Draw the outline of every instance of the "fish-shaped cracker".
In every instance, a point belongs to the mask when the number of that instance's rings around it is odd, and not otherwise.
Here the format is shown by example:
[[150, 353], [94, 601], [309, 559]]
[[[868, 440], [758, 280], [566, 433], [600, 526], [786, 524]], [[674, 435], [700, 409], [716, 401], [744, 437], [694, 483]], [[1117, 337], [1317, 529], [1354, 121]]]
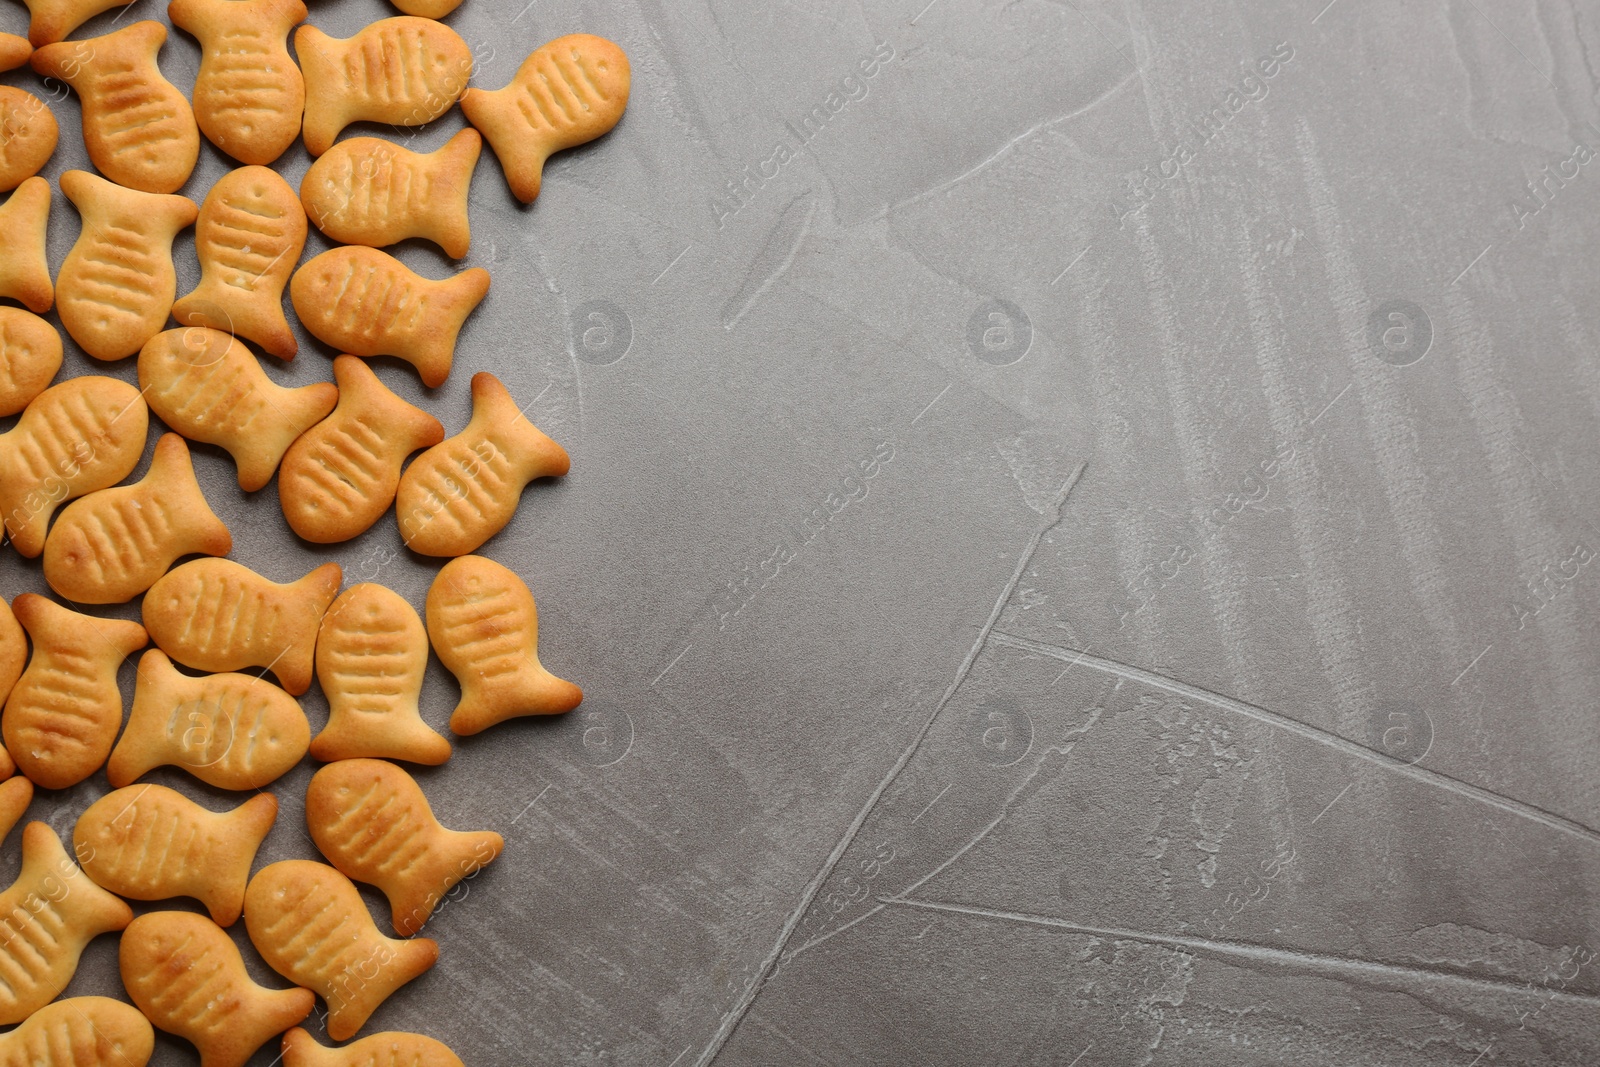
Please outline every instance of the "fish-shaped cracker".
[[328, 1004], [327, 1031], [338, 1042], [354, 1036], [376, 1008], [395, 990], [432, 967], [438, 957], [438, 945], [429, 939], [394, 940], [378, 932], [357, 889], [347, 878], [329, 865], [305, 860], [286, 860], [266, 866], [254, 876], [246, 893], [245, 920], [250, 939], [269, 966], [295, 984], [316, 992]]
[[458, 556], [473, 552], [506, 526], [514, 514], [525, 486], [538, 478], [563, 476], [571, 469], [567, 451], [529, 422], [502, 383], [489, 372], [478, 372], [472, 379], [473, 415], [465, 429], [423, 453], [405, 470], [396, 494], [396, 515], [406, 547], [429, 556]]
[[291, 770], [305, 755], [311, 732], [304, 713], [295, 699], [265, 679], [232, 672], [196, 676], [180, 673], [163, 652], [154, 648], [141, 657], [133, 705], [126, 728], [106, 763], [107, 778], [114, 787], [125, 787], [153, 768], [170, 765], [183, 769], [208, 784], [230, 790], [258, 790]]
[[104, 376], [82, 375], [48, 388], [30, 403], [12, 430], [0, 436], [0, 508], [6, 531], [18, 552], [29, 558], [38, 556], [44, 548], [49, 520], [60, 503], [115, 484], [132, 472], [142, 454], [148, 427], [148, 410], [139, 392], [126, 382]]
[[10, 691], [0, 723], [7, 749], [23, 773], [38, 785], [51, 789], [66, 788], [87, 778], [105, 763], [122, 722], [123, 704], [116, 674], [123, 660], [149, 642], [144, 628], [136, 623], [81, 614], [30, 592], [17, 595], [11, 608], [33, 642], [33, 654], [26, 669]]
[[188, 554], [227, 555], [233, 542], [227, 526], [212, 512], [197, 483], [187, 445], [180, 435], [168, 432], [158, 441], [148, 473], [136, 483], [96, 491], [65, 507], [47, 537], [43, 558], [43, 572], [53, 591], [70, 602], [90, 604], [123, 603], [148, 589], [179, 558]]
[[[199, 286], [173, 303], [172, 317], [183, 325], [208, 327], [246, 338], [280, 359], [293, 359], [299, 347], [282, 310], [282, 293], [299, 259], [308, 231], [304, 210], [296, 194], [278, 173], [264, 166], [244, 166], [218, 179], [200, 206], [195, 231], [196, 252], [202, 268]], [[217, 0], [228, 3], [246, 3], [250, 0]]]
[[339, 1048], [328, 1048], [321, 1045], [304, 1029], [296, 1028], [285, 1033], [282, 1044], [282, 1059], [284, 1067], [464, 1067], [463, 1062], [443, 1043], [423, 1035], [393, 1031], [374, 1034]]
[[0, 416], [16, 414], [47, 388], [61, 366], [63, 349], [59, 334], [50, 323], [31, 312], [18, 308], [0, 307]]
[[466, 319], [488, 293], [490, 274], [482, 268], [471, 268], [444, 280], [432, 280], [417, 274], [386, 252], [362, 246], [341, 246], [307, 260], [290, 281], [290, 297], [303, 326], [324, 343], [356, 356], [395, 355], [416, 367], [424, 384], [432, 389], [444, 383], [452, 365], [457, 338]]
[[402, 936], [411, 936], [423, 928], [439, 901], [461, 880], [471, 876], [498, 857], [504, 845], [501, 835], [492, 831], [463, 832], [446, 829], [439, 823], [417, 781], [395, 764], [376, 759], [349, 759], [329, 764], [312, 777], [306, 799], [306, 821], [314, 842], [329, 862], [351, 879], [377, 886], [390, 901], [394, 929]]
[[154, 1049], [154, 1030], [141, 1012], [128, 1004], [104, 996], [81, 996], [58, 1001], [35, 1011], [22, 1025], [0, 1037], [0, 1065], [7, 1067], [145, 1067]]
[[[74, 975], [84, 948], [99, 934], [123, 930], [134, 917], [128, 905], [87, 878], [67, 854], [55, 832], [44, 822], [31, 822], [22, 834], [22, 868], [15, 882], [0, 894], [0, 972], [6, 979], [0, 986], [0, 1026], [22, 1022], [58, 996]], [[54, 1062], [82, 1067], [94, 1060], [76, 1061], [64, 1057]], [[0, 1053], [4, 1043], [18, 1032], [0, 1038]]]
[[153, 783], [116, 788], [85, 809], [74, 828], [74, 848], [85, 872], [100, 886], [131, 900], [154, 901], [188, 895], [204, 904], [216, 924], [229, 926], [240, 916], [251, 865], [257, 850], [274, 823], [278, 806], [272, 794], [259, 794], [229, 812], [212, 812], [172, 789]]
[[461, 686], [461, 698], [449, 722], [456, 734], [474, 734], [513, 717], [565, 713], [582, 702], [581, 688], [545, 670], [538, 657], [538, 618], [534, 598], [523, 580], [506, 567], [480, 556], [464, 556], [443, 566], [430, 588], [425, 609], [430, 640], [443, 665], [455, 675]]
[[221, 150], [245, 164], [267, 165], [275, 161], [299, 136], [305, 93], [301, 72], [288, 53], [286, 37], [290, 29], [304, 20], [308, 12], [301, 0], [172, 0], [167, 9], [173, 24], [197, 37], [201, 46], [201, 62], [193, 87], [194, 112], [200, 131]]
[[363, 360], [343, 354], [334, 360], [333, 368], [338, 389], [338, 403], [333, 413], [296, 439], [282, 460], [278, 483], [280, 505], [291, 528], [301, 537], [316, 543], [332, 543], [352, 539], [372, 526], [392, 504], [400, 481], [402, 463], [414, 451], [443, 441], [444, 426], [433, 416], [404, 401], [385, 386]]
[[272, 382], [244, 341], [223, 331], [195, 326], [161, 332], [142, 347], [138, 362], [138, 378], [152, 409], [164, 422], [191, 440], [220, 445], [235, 459], [240, 487], [250, 493], [267, 485], [292, 442], [334, 410], [339, 390], [332, 382], [317, 382], [291, 389]]
[[149, 193], [172, 194], [188, 180], [199, 155], [199, 131], [187, 96], [164, 77], [156, 59], [168, 35], [164, 24], [146, 19], [96, 38], [45, 45], [34, 52], [29, 62], [38, 74], [65, 82], [77, 92], [82, 106], [82, 131], [89, 158], [99, 172], [117, 184]]
[[89, 356], [110, 362], [135, 353], [164, 327], [176, 293], [176, 274], [171, 255], [173, 237], [196, 220], [197, 207], [183, 196], [145, 192], [123, 187], [86, 172], [73, 170], [61, 175], [61, 190], [78, 209], [83, 222], [79, 237], [64, 261], [56, 281], [57, 311], [66, 330]]
[[548, 42], [529, 55], [505, 88], [489, 91], [470, 87], [461, 99], [462, 112], [487, 140], [500, 161], [512, 191], [523, 203], [531, 203], [540, 193], [544, 163], [552, 153], [591, 141], [610, 131], [623, 116], [631, 85], [631, 68], [625, 52], [612, 41], [586, 34], [571, 34]]
[[303, 138], [310, 155], [319, 156], [330, 148], [339, 132], [350, 123], [363, 120], [399, 126], [418, 126], [444, 115], [465, 90], [473, 69], [472, 51], [454, 30], [430, 19], [399, 15], [373, 22], [348, 39], [334, 39], [312, 25], [301, 26], [295, 33], [295, 46], [305, 79], [306, 97]]
[[470, 245], [468, 197], [472, 175], [481, 152], [482, 136], [470, 128], [462, 130], [434, 153], [418, 153], [378, 137], [353, 137], [338, 143], [313, 163], [301, 181], [300, 194], [307, 217], [328, 237], [341, 243], [384, 247], [412, 237], [436, 242], [452, 259], [466, 255]]
[[329, 705], [328, 725], [311, 741], [311, 754], [319, 760], [330, 761], [369, 757], [390, 758], [431, 765], [443, 764], [451, 755], [451, 744], [422, 720], [419, 703], [429, 650], [427, 634], [414, 608], [400, 595], [375, 583], [360, 583], [343, 592], [324, 617], [316, 649], [317, 676]]

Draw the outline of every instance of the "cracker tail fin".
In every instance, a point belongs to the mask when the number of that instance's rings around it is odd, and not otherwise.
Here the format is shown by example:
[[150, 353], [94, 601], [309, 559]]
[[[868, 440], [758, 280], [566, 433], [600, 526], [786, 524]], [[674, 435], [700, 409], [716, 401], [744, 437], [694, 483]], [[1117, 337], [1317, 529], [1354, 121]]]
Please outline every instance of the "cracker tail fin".
[[536, 664], [536, 683], [530, 687], [530, 700], [538, 709], [535, 714], [563, 714], [577, 708], [583, 700], [583, 692], [580, 686], [554, 674], [540, 664]]
[[183, 677], [160, 649], [151, 649], [142, 656], [138, 665], [134, 699], [127, 723], [105, 766], [108, 781], [115, 788], [121, 788], [131, 784], [148, 771], [165, 762], [165, 748], [159, 741], [164, 722], [170, 715], [175, 697], [174, 686], [183, 684]]
[[456, 888], [499, 857], [505, 844], [501, 835], [492, 831], [463, 832], [442, 830], [437, 844], [426, 852], [423, 867], [390, 897], [394, 929], [403, 937], [409, 937], [420, 931], [446, 899], [453, 899]]
[[222, 292], [223, 285], [214, 278], [202, 280], [196, 288], [173, 303], [171, 317], [181, 325], [206, 327], [223, 331], [251, 341], [263, 351], [285, 361], [292, 361], [298, 353], [298, 343], [283, 312], [280, 300], [258, 300], [254, 303], [241, 302]]
[[294, 603], [293, 611], [306, 617], [293, 625], [299, 630], [292, 644], [286, 646], [272, 669], [284, 690], [292, 697], [299, 697], [309, 690], [313, 678], [315, 646], [322, 618], [337, 595], [342, 579], [342, 569], [338, 563], [330, 562], [320, 566], [292, 584]]
[[307, 150], [313, 156], [320, 156], [329, 149], [346, 123], [341, 90], [344, 77], [341, 67], [345, 42], [335, 39], [312, 25], [301, 25], [294, 34], [295, 48], [306, 90], [306, 107], [303, 120], [302, 135]]
[[[274, 824], [278, 810], [277, 798], [269, 793], [261, 793], [224, 816], [225, 831], [211, 842], [216, 878], [203, 901], [215, 923], [223, 927], [231, 926], [241, 914], [251, 866], [257, 851]], [[289, 1023], [271, 1032], [279, 1032]], [[291, 1021], [297, 1022], [303, 1015]]]
[[172, 0], [167, 9], [169, 20], [201, 41], [203, 46], [209, 40], [198, 32], [214, 19], [221, 19], [223, 33], [231, 30], [238, 24], [233, 20], [246, 19], [248, 27], [274, 31], [280, 41], [295, 26], [304, 21], [309, 12], [302, 0], [279, 0], [273, 4], [240, 6], [233, 0]]
[[27, 881], [40, 896], [53, 903], [69, 924], [75, 921], [81, 924], [85, 942], [98, 934], [124, 929], [133, 919], [132, 909], [120, 898], [94, 883], [68, 855], [55, 831], [45, 823], [36, 821], [25, 826], [22, 841], [22, 869], [18, 882]]
[[[315, 994], [306, 989], [293, 987], [286, 989], [272, 989], [257, 994], [253, 1010], [235, 1015], [229, 1025], [191, 1037], [201, 1054], [201, 1064], [228, 1067], [242, 1062], [240, 1054], [243, 1049], [255, 1050], [265, 1045], [272, 1037], [302, 1022], [315, 1007]], [[329, 1061], [318, 1059], [289, 1059], [287, 1051], [288, 1035], [285, 1035], [285, 1054], [279, 1059], [288, 1067], [294, 1064], [321, 1064]]]
[[210, 34], [202, 35], [202, 31], [211, 23], [212, 19], [222, 12], [224, 4], [229, 0], [171, 0], [167, 7], [168, 18], [173, 24], [196, 38], [204, 48], [210, 39]]
[[238, 470], [239, 486], [247, 492], [253, 492], [266, 486], [276, 472], [283, 457], [296, 439], [332, 412], [338, 401], [338, 388], [331, 382], [317, 382], [305, 386], [278, 391], [273, 401], [275, 410], [294, 433], [281, 434], [276, 442], [267, 434], [260, 435], [253, 448], [234, 455]]
[[467, 318], [489, 292], [491, 275], [483, 268], [475, 267], [459, 273], [451, 278], [435, 284], [442, 298], [437, 321], [438, 328], [425, 335], [424, 341], [411, 360], [418, 370], [425, 386], [435, 389], [444, 383], [450, 371], [459, 334]]
[[193, 224], [198, 216], [199, 207], [192, 199], [175, 193], [160, 194], [150, 205], [151, 212], [163, 220], [165, 228], [171, 231], [173, 235]]
[[407, 453], [440, 443], [445, 437], [444, 425], [436, 417], [404, 401], [385, 386], [364, 359], [343, 353], [334, 359], [333, 370], [341, 401], [356, 404], [359, 410], [382, 420], [385, 425], [391, 426], [396, 437], [412, 443]]
[[551, 152], [542, 139], [531, 135], [526, 121], [518, 112], [513, 95], [524, 91], [514, 79], [512, 84], [494, 92], [470, 87], [459, 101], [461, 109], [473, 127], [481, 133], [497, 157], [512, 193], [524, 204], [532, 203], [539, 195], [542, 184], [542, 170]]
[[[326, 1048], [318, 1043], [307, 1030], [297, 1026], [283, 1034], [281, 1049], [281, 1057], [284, 1067], [338, 1067], [342, 1062], [338, 1050]], [[314, 993], [311, 997], [314, 1006]]]
[[[22, 182], [0, 210], [8, 237], [21, 251], [29, 242], [23, 235], [36, 228], [41, 235], [46, 231], [51, 200], [51, 184], [44, 178], [33, 176]], [[42, 315], [54, 305], [54, 287], [47, 263], [42, 256], [13, 256], [25, 262], [9, 264], [3, 281], [7, 290], [6, 295], [18, 300], [31, 311]]]
[[4, 839], [21, 819], [31, 802], [34, 792], [33, 784], [26, 777], [12, 777], [0, 784], [0, 840]]
[[576, 708], [584, 698], [580, 687], [551, 673], [536, 662], [514, 694], [497, 693], [493, 700], [471, 674], [462, 681], [462, 698], [450, 720], [450, 729], [459, 736], [476, 734], [510, 718], [563, 714]]
[[168, 432], [158, 441], [147, 478], [167, 486], [176, 505], [176, 519], [183, 532], [182, 544], [183, 554], [194, 552], [215, 556], [225, 556], [231, 551], [232, 539], [230, 529], [213, 513], [198, 484], [187, 443], [181, 435]]
[[482, 150], [482, 135], [470, 126], [455, 134], [443, 147], [432, 154], [434, 202], [438, 205], [437, 213], [428, 226], [428, 237], [438, 243], [449, 257], [458, 260], [468, 253], [470, 246], [470, 222], [468, 212], [468, 197], [472, 178]]
[[[448, 761], [453, 751], [450, 742], [432, 728], [418, 714], [405, 717], [394, 716], [385, 722], [381, 730], [373, 730], [349, 717], [334, 717], [313, 739], [309, 750], [313, 758], [326, 762], [347, 758], [377, 758], [398, 760], [436, 767]], [[360, 753], [356, 756], [345, 756], [347, 752]]]
[[369, 976], [349, 970], [337, 980], [342, 987], [342, 993], [336, 994], [336, 1002], [330, 1002], [326, 1029], [330, 1039], [342, 1042], [355, 1035], [377, 1007], [395, 991], [426, 971], [438, 961], [439, 949], [435, 941], [424, 937], [402, 941], [385, 938], [371, 963], [374, 973]]
[[512, 463], [520, 467], [529, 481], [539, 477], [561, 477], [569, 472], [571, 463], [569, 455], [562, 446], [546, 435], [523, 416], [515, 400], [500, 380], [485, 370], [474, 375], [472, 382], [475, 421], [481, 416], [488, 424], [498, 426], [504, 432], [509, 432], [516, 442], [516, 454], [511, 457]]

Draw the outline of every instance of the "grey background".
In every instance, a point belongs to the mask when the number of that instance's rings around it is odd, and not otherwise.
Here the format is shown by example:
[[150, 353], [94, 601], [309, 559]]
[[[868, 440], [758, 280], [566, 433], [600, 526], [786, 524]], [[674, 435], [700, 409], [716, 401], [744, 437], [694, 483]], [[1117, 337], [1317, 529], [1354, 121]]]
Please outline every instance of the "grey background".
[[[1566, 0], [1200, 0], [594, 3], [469, 0], [449, 20], [478, 54], [476, 84], [498, 88], [537, 43], [580, 29], [617, 39], [634, 63], [631, 106], [613, 135], [552, 161], [536, 206], [516, 206], [487, 151], [473, 181], [473, 252], [494, 287], [461, 336], [456, 373], [428, 396], [403, 364], [380, 365], [383, 380], [460, 429], [473, 370], [491, 368], [574, 458], [570, 477], [529, 488], [514, 522], [484, 550], [524, 574], [540, 602], [545, 663], [586, 687], [584, 706], [558, 722], [515, 722], [459, 743], [448, 765], [418, 774], [446, 824], [505, 833], [507, 852], [430, 925], [442, 962], [383, 1006], [368, 1028], [429, 1032], [477, 1064], [1424, 1064], [1585, 1064], [1600, 1060], [1595, 728], [1598, 419], [1594, 166], [1534, 197], [1526, 185], [1600, 139], [1600, 8]], [[285, 581], [330, 558], [421, 603], [439, 562], [403, 553], [391, 517], [354, 543], [320, 549], [294, 541], [270, 487], [247, 498], [226, 455], [201, 445], [195, 459], [208, 498], [234, 528], [236, 558]], [[283, 811], [259, 861], [312, 853], [300, 819], [309, 762], [273, 787]], [[894, 56], [803, 146], [791, 130], [881, 43]], [[374, 0], [313, 4], [312, 21], [342, 37], [389, 10]], [[119, 993], [109, 936], [93, 944], [68, 993]], [[106, 783], [99, 776], [32, 809], [63, 832]], [[330, 379], [329, 352], [309, 340], [278, 382]], [[199, 50], [176, 32], [161, 57], [173, 82], [191, 85]], [[423, 703], [431, 723], [447, 721], [456, 685], [435, 661]], [[54, 267], [76, 238], [77, 215], [58, 197], [49, 242]], [[37, 564], [4, 554], [3, 593], [44, 588]], [[727, 189], [782, 145], [795, 157], [733, 202]], [[50, 178], [83, 159], [70, 98]], [[228, 165], [209, 145], [186, 192], [198, 200]], [[1243, 77], [1284, 42], [1294, 54], [1268, 82]], [[436, 278], [453, 266], [421, 245], [401, 257]], [[189, 232], [176, 247], [182, 293], [198, 278]], [[411, 142], [435, 148], [462, 124], [455, 111]], [[219, 807], [232, 798], [175, 774], [161, 779]], [[195, 1063], [187, 1044], [163, 1037], [155, 1063]], [[1192, 122], [1219, 104], [1228, 120], [1204, 142]], [[135, 373], [70, 354], [64, 372]], [[161, 11], [146, 0], [79, 33]], [[295, 184], [309, 162], [297, 145], [280, 164]], [[327, 712], [316, 690], [303, 701], [315, 728]]]

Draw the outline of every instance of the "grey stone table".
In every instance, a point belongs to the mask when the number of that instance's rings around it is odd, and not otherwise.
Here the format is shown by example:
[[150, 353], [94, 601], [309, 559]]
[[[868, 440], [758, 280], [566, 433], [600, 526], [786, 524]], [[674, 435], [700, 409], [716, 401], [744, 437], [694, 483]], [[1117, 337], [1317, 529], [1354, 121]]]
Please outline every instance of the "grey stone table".
[[[455, 376], [429, 395], [402, 364], [379, 361], [383, 380], [460, 429], [472, 370], [492, 369], [574, 458], [570, 477], [529, 489], [515, 521], [484, 550], [524, 574], [540, 601], [545, 662], [587, 689], [582, 708], [558, 722], [521, 721], [460, 742], [450, 763], [419, 776], [447, 825], [500, 830], [508, 849], [430, 924], [442, 962], [382, 1008], [369, 1029], [420, 1028], [479, 1064], [745, 1065], [1590, 1064], [1600, 1061], [1600, 772], [1597, 768], [1600, 374], [1598, 7], [1578, 0], [1351, 0], [740, 2], [469, 0], [449, 21], [476, 51], [478, 84], [498, 88], [537, 43], [579, 29], [616, 38], [633, 58], [632, 104], [613, 135], [552, 161], [537, 205], [521, 209], [487, 153], [474, 178], [472, 264], [493, 273], [493, 291], [463, 332]], [[322, 550], [293, 540], [270, 488], [242, 495], [225, 454], [198, 447], [201, 484], [236, 533], [235, 557], [282, 581], [328, 558], [421, 604], [437, 562], [403, 552], [391, 518], [358, 541]], [[310, 762], [275, 787], [283, 812], [260, 860], [310, 854], [300, 810]], [[313, 3], [313, 21], [341, 37], [391, 10], [374, 0]], [[118, 993], [114, 936], [94, 943], [69, 993]], [[100, 776], [33, 809], [63, 832], [105, 784]], [[297, 361], [267, 368], [284, 384], [329, 379], [329, 352], [308, 339]], [[442, 725], [457, 691], [436, 661], [424, 691], [426, 717]], [[189, 85], [199, 50], [177, 32], [161, 58], [169, 78]], [[71, 97], [50, 178], [84, 161]], [[44, 587], [37, 564], [0, 559], [4, 595]], [[49, 247], [58, 266], [79, 224], [58, 199]], [[208, 145], [187, 193], [200, 198], [228, 164]], [[437, 278], [453, 264], [421, 245], [401, 257]], [[455, 112], [410, 139], [431, 150], [461, 125]], [[188, 233], [177, 247], [182, 292], [198, 276]], [[156, 1063], [195, 1063], [188, 1045], [163, 1037]], [[145, 0], [83, 32], [163, 11]], [[158, 774], [217, 807], [226, 795]], [[295, 183], [309, 162], [299, 146], [282, 163]], [[72, 352], [66, 372], [108, 371]]]

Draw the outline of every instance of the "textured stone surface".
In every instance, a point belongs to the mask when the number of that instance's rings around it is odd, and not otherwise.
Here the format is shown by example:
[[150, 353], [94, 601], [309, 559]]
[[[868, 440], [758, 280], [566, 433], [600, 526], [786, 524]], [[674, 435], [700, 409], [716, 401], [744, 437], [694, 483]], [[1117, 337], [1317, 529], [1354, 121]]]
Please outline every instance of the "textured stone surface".
[[[512, 723], [460, 742], [450, 763], [418, 774], [443, 823], [504, 833], [506, 854], [430, 924], [442, 962], [380, 1009], [370, 1028], [416, 1028], [451, 1043], [469, 1063], [668, 1065], [1579, 1064], [1600, 1061], [1597, 740], [1600, 461], [1596, 230], [1600, 25], [1590, 4], [1079, 0], [848, 2], [469, 0], [450, 19], [477, 55], [476, 84], [498, 88], [534, 46], [567, 31], [608, 35], [633, 58], [633, 101], [613, 135], [551, 161], [536, 205], [517, 206], [487, 151], [472, 184], [473, 251], [494, 287], [463, 332], [454, 375], [429, 394], [402, 363], [377, 361], [384, 382], [458, 431], [469, 415], [469, 374], [492, 369], [574, 458], [570, 477], [529, 489], [514, 523], [484, 550], [524, 575], [539, 601], [545, 663], [586, 687], [585, 705], [562, 721]], [[242, 560], [281, 581], [330, 558], [420, 604], [439, 562], [403, 552], [391, 517], [357, 542], [322, 549], [293, 539], [270, 487], [247, 498], [219, 450], [197, 446], [195, 467]], [[311, 854], [300, 825], [309, 763], [274, 787], [284, 809], [260, 862]], [[68, 993], [120, 993], [110, 937], [95, 942]], [[311, 21], [340, 37], [391, 11], [373, 0], [316, 7]], [[302, 334], [301, 356], [267, 371], [285, 385], [331, 379], [330, 353]], [[100, 777], [33, 807], [63, 832], [106, 784]], [[83, 162], [74, 99], [54, 103], [64, 137], [46, 176]], [[176, 32], [161, 58], [169, 79], [191, 84], [198, 47]], [[5, 552], [4, 595], [45, 588], [37, 564]], [[456, 686], [434, 660], [423, 713], [442, 727]], [[77, 217], [58, 196], [49, 239], [55, 267], [76, 237]], [[208, 145], [186, 193], [198, 200], [229, 165]], [[429, 151], [462, 125], [456, 113], [402, 138]], [[431, 278], [453, 269], [430, 245], [400, 255]], [[199, 275], [188, 233], [177, 246], [181, 294]], [[162, 1037], [155, 1063], [195, 1063], [188, 1045]], [[226, 799], [189, 779], [155, 775], [218, 808]], [[64, 372], [135, 373], [90, 362], [70, 347]], [[297, 145], [281, 165], [294, 184], [310, 162]]]

